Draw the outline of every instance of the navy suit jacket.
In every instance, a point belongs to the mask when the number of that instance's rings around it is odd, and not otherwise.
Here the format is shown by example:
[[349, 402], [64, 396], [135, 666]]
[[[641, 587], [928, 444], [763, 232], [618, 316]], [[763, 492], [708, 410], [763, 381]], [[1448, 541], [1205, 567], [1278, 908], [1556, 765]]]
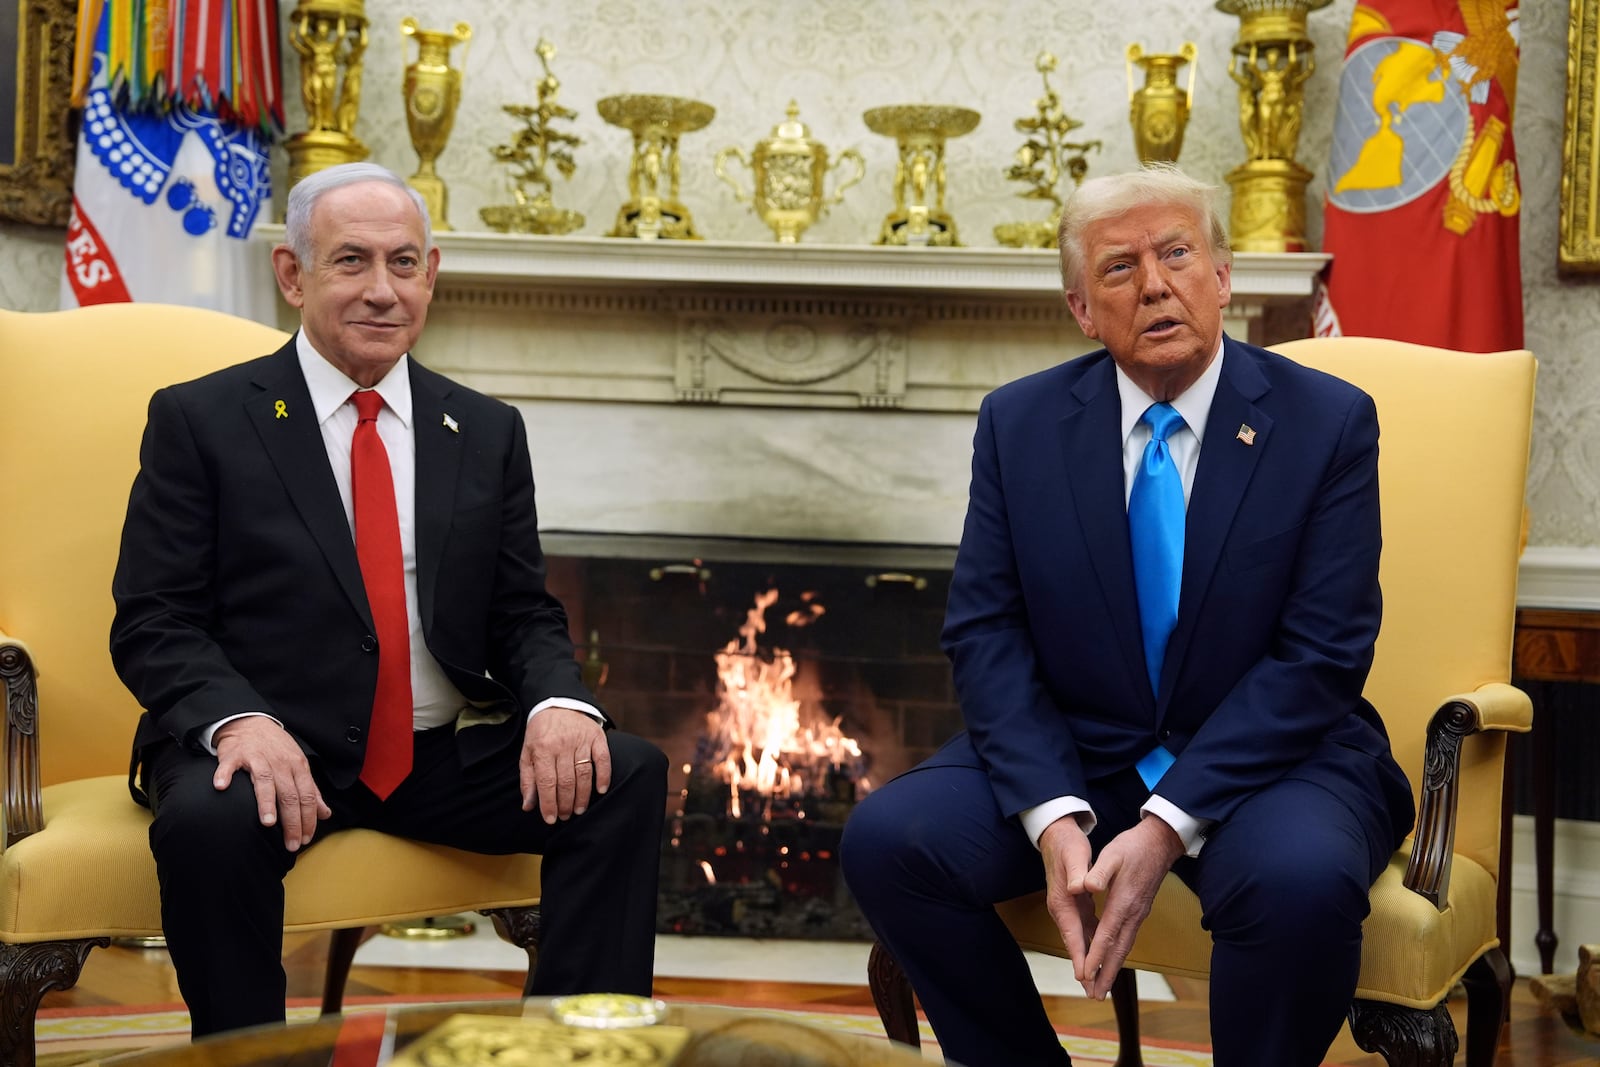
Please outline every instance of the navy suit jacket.
[[[134, 786], [143, 748], [165, 737], [194, 747], [201, 729], [228, 715], [257, 710], [278, 718], [338, 788], [355, 782], [363, 760], [377, 671], [376, 638], [351, 532], [292, 340], [278, 352], [154, 394], [112, 584], [117, 607], [110, 644], [117, 671], [145, 710], [134, 741]], [[457, 737], [468, 764], [521, 739], [525, 712], [543, 699], [559, 696], [599, 704], [582, 683], [561, 605], [546, 589], [525, 428], [517, 410], [430, 371], [408, 359], [414, 407], [417, 566], [421, 621], [428, 647], [459, 691], [482, 712], [462, 718]]]
[[999, 388], [981, 406], [975, 438], [969, 508], [952, 583], [943, 635], [968, 731], [934, 759], [984, 767], [1008, 817], [1057, 796], [1089, 797], [1088, 782], [1132, 766], [1159, 741], [1178, 757], [1160, 783], [1159, 794], [1196, 818], [1223, 821], [1246, 796], [1285, 775], [1308, 778], [1333, 790], [1379, 790], [1387, 824], [1368, 828], [1399, 843], [1413, 821], [1410, 788], [1391, 755], [1381, 719], [1361, 695], [1380, 622], [1378, 427], [1373, 401], [1353, 386], [1264, 350], [1225, 338], [1225, 357], [1189, 500], [1179, 612], [1157, 692], [1152, 692], [1143, 654], [1125, 504], [1120, 400], [1111, 356], [1102, 350]]

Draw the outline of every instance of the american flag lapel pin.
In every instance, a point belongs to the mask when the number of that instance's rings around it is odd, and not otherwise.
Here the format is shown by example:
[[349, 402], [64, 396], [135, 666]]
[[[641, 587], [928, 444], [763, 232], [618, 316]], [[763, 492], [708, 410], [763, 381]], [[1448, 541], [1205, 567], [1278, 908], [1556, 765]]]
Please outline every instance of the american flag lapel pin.
[[1253, 446], [1256, 434], [1255, 430], [1246, 424], [1242, 424], [1235, 438], [1249, 446]]
[[458, 433], [459, 429], [458, 422], [448, 413], [443, 414], [443, 425], [452, 432]]

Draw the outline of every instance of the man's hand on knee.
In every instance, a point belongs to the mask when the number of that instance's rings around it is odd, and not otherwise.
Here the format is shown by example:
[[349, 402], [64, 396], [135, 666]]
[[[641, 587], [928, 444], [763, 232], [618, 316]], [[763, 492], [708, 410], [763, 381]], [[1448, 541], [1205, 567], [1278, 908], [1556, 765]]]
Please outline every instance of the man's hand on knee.
[[528, 719], [519, 767], [523, 811], [532, 811], [536, 805], [547, 825], [584, 813], [591, 799], [591, 792], [604, 793], [610, 786], [611, 765], [609, 749], [603, 729], [594, 718], [580, 711], [559, 706], [549, 706]]
[[218, 755], [218, 767], [212, 783], [218, 791], [227, 789], [238, 770], [248, 773], [255, 794], [260, 821], [263, 826], [281, 825], [286, 849], [293, 853], [311, 842], [319, 820], [331, 816], [331, 809], [326, 805], [313, 778], [305, 754], [287, 731], [272, 719], [260, 714], [231, 720], [218, 729], [212, 739]]

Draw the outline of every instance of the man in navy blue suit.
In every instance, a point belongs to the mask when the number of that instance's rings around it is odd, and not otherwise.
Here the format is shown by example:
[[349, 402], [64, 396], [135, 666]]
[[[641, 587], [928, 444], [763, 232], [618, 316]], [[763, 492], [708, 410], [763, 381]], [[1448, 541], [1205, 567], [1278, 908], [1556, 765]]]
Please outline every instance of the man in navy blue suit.
[[[926, 762], [877, 791], [854, 811], [841, 852], [847, 881], [882, 942], [904, 966], [947, 1057], [968, 1067], [1067, 1064], [1020, 951], [992, 905], [1042, 888], [1087, 995], [1105, 997], [1169, 869], [1197, 892], [1212, 939], [1211, 1028], [1218, 1067], [1313, 1067], [1335, 1038], [1356, 986], [1369, 889], [1414, 821], [1410, 786], [1394, 760], [1378, 713], [1361, 697], [1380, 623], [1378, 429], [1373, 400], [1351, 385], [1223, 335], [1222, 312], [1230, 300], [1231, 253], [1208, 187], [1167, 166], [1085, 182], [1064, 209], [1060, 237], [1065, 297], [1082, 331], [1105, 348], [997, 389], [982, 403], [975, 434], [970, 499], [942, 634], [968, 728]], [[1157, 619], [1129, 510], [1143, 469], [1159, 454], [1172, 490], [1175, 618]]]

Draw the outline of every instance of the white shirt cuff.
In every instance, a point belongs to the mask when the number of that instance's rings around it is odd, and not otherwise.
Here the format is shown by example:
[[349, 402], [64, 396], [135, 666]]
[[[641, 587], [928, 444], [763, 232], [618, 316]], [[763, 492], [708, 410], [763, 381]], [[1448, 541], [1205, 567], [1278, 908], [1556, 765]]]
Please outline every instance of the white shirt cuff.
[[581, 712], [593, 718], [603, 727], [606, 722], [606, 717], [599, 709], [587, 703], [569, 698], [561, 697], [554, 697], [540, 702], [529, 711], [526, 721], [531, 721], [533, 716], [548, 708], [558, 706]]
[[1142, 815], [1152, 815], [1163, 820], [1177, 833], [1184, 846], [1186, 855], [1190, 857], [1197, 857], [1205, 842], [1205, 836], [1214, 821], [1196, 819], [1159, 795], [1151, 795], [1140, 810]]
[[1045, 830], [1058, 819], [1070, 815], [1075, 816], [1080, 827], [1087, 836], [1097, 826], [1097, 820], [1087, 802], [1080, 798], [1071, 795], [1053, 799], [1021, 812], [1020, 819], [1031, 843], [1037, 850], [1039, 840]]
[[257, 716], [268, 718], [282, 727], [282, 723], [274, 717], [260, 712], [246, 712], [222, 718], [201, 732], [199, 739], [201, 744], [210, 755], [217, 756], [217, 751], [213, 740], [216, 733], [221, 727], [229, 722], [246, 717]]

